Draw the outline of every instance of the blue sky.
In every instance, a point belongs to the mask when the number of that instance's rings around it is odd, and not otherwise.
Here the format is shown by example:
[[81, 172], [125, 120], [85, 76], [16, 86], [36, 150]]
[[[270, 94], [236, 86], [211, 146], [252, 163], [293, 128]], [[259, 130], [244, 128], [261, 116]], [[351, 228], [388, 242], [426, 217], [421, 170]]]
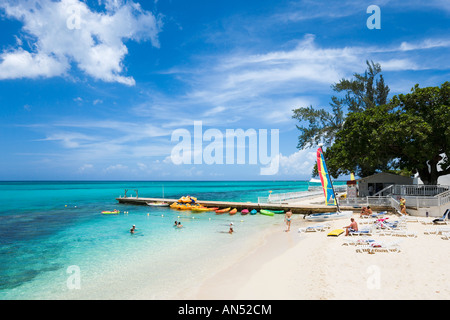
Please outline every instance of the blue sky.
[[[209, 180], [310, 179], [316, 150], [296, 150], [298, 132], [291, 109], [304, 106], [327, 107], [332, 93], [331, 84], [365, 70], [365, 60], [380, 62], [391, 94], [406, 93], [418, 82], [421, 86], [437, 86], [450, 79], [450, 2], [441, 0], [417, 1], [281, 1], [251, 0], [231, 1], [169, 0], [147, 1], [97, 0], [23, 0], [13, 1], [1, 0], [0, 5], [0, 135], [0, 180], [68, 179], [111, 180]], [[261, 164], [173, 164], [171, 153], [178, 142], [170, 140], [175, 130], [186, 129], [192, 133], [194, 121], [202, 121], [204, 130], [215, 129], [226, 135], [226, 129], [279, 129], [279, 171], [266, 177], [260, 174]], [[381, 9], [381, 29], [367, 29], [366, 22], [370, 15], [365, 10], [374, 3]]]

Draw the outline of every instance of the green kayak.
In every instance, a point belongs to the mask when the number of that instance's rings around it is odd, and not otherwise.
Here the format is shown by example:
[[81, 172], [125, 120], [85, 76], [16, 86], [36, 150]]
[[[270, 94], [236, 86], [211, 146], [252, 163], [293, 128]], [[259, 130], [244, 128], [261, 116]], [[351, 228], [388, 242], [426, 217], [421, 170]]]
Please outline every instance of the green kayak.
[[269, 216], [274, 216], [274, 212], [269, 210], [261, 209], [260, 212], [261, 214]]

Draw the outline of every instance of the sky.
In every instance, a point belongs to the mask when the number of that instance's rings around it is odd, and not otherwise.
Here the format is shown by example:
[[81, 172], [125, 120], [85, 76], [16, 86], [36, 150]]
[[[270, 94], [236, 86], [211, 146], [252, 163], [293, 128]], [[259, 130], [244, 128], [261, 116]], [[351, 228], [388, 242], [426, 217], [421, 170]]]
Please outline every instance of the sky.
[[[328, 108], [332, 92], [331, 85], [354, 74], [365, 72], [366, 59], [380, 63], [391, 94], [408, 93], [417, 82], [421, 87], [438, 86], [450, 78], [450, 4], [449, 0], [409, 1], [378, 1], [242, 0], [238, 1], [174, 0], [131, 1], [119, 0], [0, 0], [0, 180], [309, 180], [315, 161], [315, 149], [300, 150], [296, 148], [299, 133], [296, 120], [292, 119], [292, 110], [299, 107]], [[232, 137], [240, 129], [249, 136], [243, 145]], [[367, 20], [379, 23], [379, 28], [369, 28]], [[371, 4], [379, 7], [378, 13], [367, 9]]]

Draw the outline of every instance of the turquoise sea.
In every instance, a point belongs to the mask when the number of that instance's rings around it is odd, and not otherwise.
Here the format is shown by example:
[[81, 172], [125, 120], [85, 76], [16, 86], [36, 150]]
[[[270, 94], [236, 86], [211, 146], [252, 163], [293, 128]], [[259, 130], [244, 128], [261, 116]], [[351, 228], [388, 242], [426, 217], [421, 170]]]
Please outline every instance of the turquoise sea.
[[[77, 181], [63, 182], [46, 181], [42, 182], [0, 182], [0, 299], [121, 299], [142, 297], [160, 299], [170, 297], [173, 292], [192, 285], [189, 279], [196, 279], [213, 265], [225, 263], [229, 254], [241, 254], [245, 249], [242, 238], [262, 234], [266, 227], [280, 222], [282, 217], [217, 215], [210, 213], [192, 214], [188, 211], [178, 211], [167, 208], [156, 208], [118, 204], [115, 198], [124, 194], [124, 189], [128, 189], [127, 196], [134, 196], [137, 188], [140, 197], [163, 197], [177, 199], [184, 195], [196, 196], [200, 200], [257, 201], [257, 197], [267, 197], [270, 191], [280, 193], [307, 190], [308, 183], [303, 181], [249, 181], [241, 182], [219, 181], [172, 182], [102, 181], [82, 182]], [[122, 214], [112, 216], [102, 215], [101, 211], [119, 209]], [[231, 236], [227, 233], [230, 222], [234, 223], [236, 232]], [[173, 228], [174, 221], [181, 221], [184, 227], [180, 229]], [[129, 231], [132, 225], [136, 225], [137, 232], [133, 236]]]

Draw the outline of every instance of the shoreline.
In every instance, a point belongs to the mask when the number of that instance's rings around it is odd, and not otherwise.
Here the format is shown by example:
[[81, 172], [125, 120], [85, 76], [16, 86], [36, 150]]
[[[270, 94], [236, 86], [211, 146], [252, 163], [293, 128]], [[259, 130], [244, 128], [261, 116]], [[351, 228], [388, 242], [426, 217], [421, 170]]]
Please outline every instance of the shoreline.
[[[425, 235], [423, 232], [427, 227], [417, 222], [408, 222], [408, 229], [417, 233], [417, 238], [385, 236], [375, 234], [372, 238], [382, 241], [401, 240], [401, 252], [378, 252], [374, 254], [356, 253], [356, 247], [343, 245], [346, 238], [344, 234], [338, 237], [327, 237], [327, 232], [298, 233], [298, 228], [305, 225], [303, 218], [299, 217], [292, 222], [290, 233], [280, 231], [284, 224], [273, 226], [263, 239], [244, 256], [236, 260], [228, 267], [203, 280], [195, 290], [176, 295], [175, 299], [218, 300], [258, 300], [339, 299], [371, 300], [386, 299], [450, 299], [450, 279], [446, 276], [449, 257], [448, 242], [435, 235]], [[348, 224], [347, 220], [330, 221], [332, 230]], [[360, 222], [358, 214], [353, 216]], [[362, 237], [351, 237], [356, 240]]]

